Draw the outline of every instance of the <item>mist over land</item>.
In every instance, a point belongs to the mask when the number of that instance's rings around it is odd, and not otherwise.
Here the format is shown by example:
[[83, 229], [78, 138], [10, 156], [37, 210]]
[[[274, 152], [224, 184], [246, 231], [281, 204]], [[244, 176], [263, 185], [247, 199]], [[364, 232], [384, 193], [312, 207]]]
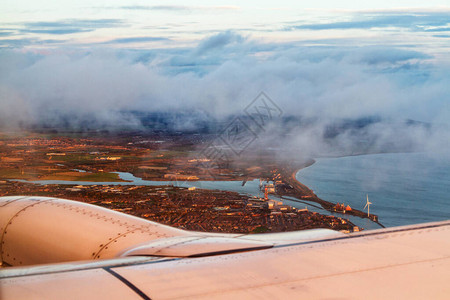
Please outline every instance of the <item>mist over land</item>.
[[[50, 128], [62, 128], [83, 131], [105, 130], [111, 132], [125, 130], [148, 131], [162, 130], [192, 133], [213, 133], [219, 131], [235, 118], [245, 116], [244, 110], [261, 91], [265, 92], [282, 111], [282, 116], [257, 133], [259, 139], [253, 146], [269, 147], [274, 145], [307, 156], [352, 154], [391, 151], [425, 151], [446, 153], [449, 143], [450, 63], [446, 55], [450, 15], [448, 8], [366, 10], [336, 13], [324, 21], [311, 20], [301, 14], [290, 16], [292, 22], [285, 22], [276, 14], [270, 28], [261, 29], [252, 22], [254, 16], [244, 7], [208, 7], [225, 16], [241, 13], [248, 16], [247, 25], [229, 26], [219, 21], [213, 24], [215, 29], [199, 31], [196, 38], [189, 37], [182, 29], [167, 25], [167, 29], [146, 29], [148, 35], [134, 34], [116, 36], [106, 33], [100, 41], [92, 42], [89, 35], [104, 30], [129, 28], [131, 21], [118, 18], [82, 19], [60, 19], [53, 22], [27, 22], [5, 25], [0, 53], [0, 127], [8, 130]], [[136, 6], [113, 8], [142, 16], [149, 13], [159, 16], [194, 16], [205, 14], [205, 6], [169, 6], [162, 7]]]

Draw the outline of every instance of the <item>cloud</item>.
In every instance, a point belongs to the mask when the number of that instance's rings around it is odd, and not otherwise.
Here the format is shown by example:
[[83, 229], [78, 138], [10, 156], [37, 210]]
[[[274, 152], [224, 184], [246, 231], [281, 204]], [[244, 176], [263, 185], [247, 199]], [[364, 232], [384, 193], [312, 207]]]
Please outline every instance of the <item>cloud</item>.
[[237, 6], [195, 6], [173, 5], [162, 5], [150, 6], [134, 5], [132, 6], [124, 6], [120, 7], [121, 9], [134, 10], [149, 10], [172, 11], [178, 12], [183, 11], [192, 11], [219, 10], [237, 10], [241, 8]]
[[450, 27], [441, 27], [437, 28], [433, 28], [427, 29], [424, 31], [431, 32], [445, 32], [450, 31]]
[[63, 43], [66, 41], [64, 40], [46, 39], [30, 38], [16, 38], [14, 39], [0, 39], [0, 47], [9, 48], [19, 48], [24, 47], [29, 45], [58, 44]]
[[0, 30], [0, 37], [9, 36], [14, 34], [14, 32], [12, 31], [6, 31], [8, 30], [4, 31], [6, 30]]
[[200, 42], [196, 50], [197, 54], [202, 54], [209, 51], [219, 48], [223, 48], [233, 43], [241, 43], [246, 39], [242, 36], [232, 31], [226, 31], [221, 33], [220, 33], [207, 38]]
[[121, 44], [136, 43], [145, 43], [149, 42], [166, 41], [170, 41], [170, 39], [161, 37], [128, 37], [126, 38], [119, 38], [107, 41], [102, 43], [103, 44], [112, 44], [117, 43]]
[[23, 33], [27, 33], [46, 34], [61, 35], [77, 33], [88, 32], [93, 31], [93, 29], [72, 28], [63, 29], [59, 28], [58, 28], [55, 28], [51, 29], [24, 29], [20, 31]]
[[[364, 62], [369, 64], [378, 65], [386, 63], [394, 64], [411, 60], [416, 59], [420, 59], [420, 60], [432, 58], [432, 56], [418, 51], [406, 49], [401, 49], [393, 47], [385, 46], [371, 46], [369, 47], [360, 47], [356, 50], [350, 50], [348, 54], [350, 55], [350, 59], [354, 61], [359, 61]], [[355, 55], [351, 55], [352, 53]]]
[[169, 49], [165, 50], [159, 54], [159, 65], [164, 73], [169, 74], [177, 74], [185, 72], [191, 72], [200, 75], [205, 74], [229, 60], [234, 60], [241, 55], [245, 56], [254, 51], [259, 51], [263, 48], [267, 50], [267, 46], [259, 46], [248, 40], [248, 38], [233, 31], [224, 31], [205, 38], [199, 42], [196, 46], [191, 48]]
[[[368, 29], [394, 27], [401, 28], [406, 28], [415, 31], [432, 31], [441, 29], [442, 30], [446, 29], [450, 23], [450, 12], [442, 12], [401, 13], [388, 13], [376, 14], [357, 13], [353, 15], [353, 19], [349, 21], [345, 21], [322, 23], [305, 24], [289, 26], [285, 30], [297, 30], [301, 29], [314, 30], [322, 30], [339, 29], [343, 30], [350, 29]], [[441, 27], [439, 28], [432, 28], [434, 27]]]
[[54, 22], [30, 22], [23, 24], [24, 28], [19, 30], [20, 32], [25, 33], [29, 33], [61, 35], [88, 32], [94, 31], [101, 28], [106, 28], [115, 27], [123, 23], [122, 21], [117, 19], [94, 19], [90, 20], [84, 19], [70, 19]]
[[[433, 64], [428, 61], [429, 56], [419, 51], [388, 46], [364, 47], [320, 47], [302, 46], [295, 43], [262, 43], [234, 32], [227, 31], [202, 40], [196, 47], [173, 49], [150, 49], [142, 51], [99, 49], [63, 51], [59, 49], [41, 54], [26, 51], [0, 50], [0, 64], [4, 70], [0, 75], [0, 89], [4, 100], [0, 102], [1, 118], [12, 124], [32, 124], [38, 122], [49, 124], [69, 124], [73, 126], [92, 126], [111, 128], [119, 125], [140, 126], [140, 119], [130, 111], [145, 113], [182, 112], [185, 117], [179, 119], [174, 126], [202, 123], [199, 118], [226, 120], [232, 116], [244, 114], [243, 109], [263, 90], [277, 103], [291, 123], [276, 127], [261, 135], [261, 143], [286, 136], [278, 145], [301, 146], [305, 154], [335, 151], [349, 152], [354, 145], [380, 150], [392, 144], [417, 149], [425, 145], [436, 149], [443, 146], [448, 138], [444, 130], [434, 130], [434, 124], [447, 124], [450, 119], [449, 103], [450, 99], [450, 66], [443, 63]], [[374, 116], [378, 121], [357, 129], [344, 126], [339, 134], [331, 138], [324, 138], [329, 127], [342, 124], [343, 120], [359, 120]], [[430, 129], [405, 123], [408, 118], [433, 124]]]
[[21, 47], [32, 44], [32, 43], [36, 42], [36, 39], [28, 38], [18, 38], [16, 39], [1, 39], [0, 42], [0, 47], [12, 47], [16, 48], [17, 47]]

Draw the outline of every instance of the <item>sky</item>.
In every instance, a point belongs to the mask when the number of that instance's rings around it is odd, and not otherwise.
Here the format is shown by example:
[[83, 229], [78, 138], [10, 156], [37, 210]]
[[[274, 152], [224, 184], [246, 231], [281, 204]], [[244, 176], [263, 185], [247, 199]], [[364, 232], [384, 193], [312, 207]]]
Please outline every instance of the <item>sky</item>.
[[[432, 51], [434, 55], [447, 55], [450, 4], [446, 1], [317, 1], [313, 3], [301, 1], [277, 1], [275, 6], [273, 1], [148, 1], [129, 2], [119, 1], [87, 1], [17, 1], [5, 0], [0, 3], [2, 14], [0, 19], [1, 29], [0, 34], [2, 47], [44, 48], [65, 46], [88, 47], [98, 47], [107, 46], [117, 48], [173, 48], [185, 46], [193, 46], [203, 38], [222, 31], [232, 30], [259, 40], [276, 43], [295, 41], [299, 42], [330, 45], [340, 42], [360, 45], [384, 43], [421, 47], [425, 50]], [[428, 49], [430, 44], [434, 44], [433, 49]]]
[[[450, 2], [446, 1], [279, 1], [94, 1], [47, 1], [3, 0], [0, 6], [0, 126], [15, 126], [43, 121], [51, 124], [63, 120], [76, 125], [91, 119], [103, 124], [140, 124], [126, 111], [173, 111], [196, 112], [193, 116], [209, 115], [220, 117], [242, 113], [246, 106], [263, 90], [286, 114], [319, 120], [322, 127], [314, 129], [323, 131], [326, 123], [341, 119], [354, 119], [376, 116], [388, 120], [412, 120], [449, 126], [450, 64]], [[447, 137], [438, 136], [439, 147], [448, 146]], [[374, 131], [380, 136], [386, 136], [385, 128]]]

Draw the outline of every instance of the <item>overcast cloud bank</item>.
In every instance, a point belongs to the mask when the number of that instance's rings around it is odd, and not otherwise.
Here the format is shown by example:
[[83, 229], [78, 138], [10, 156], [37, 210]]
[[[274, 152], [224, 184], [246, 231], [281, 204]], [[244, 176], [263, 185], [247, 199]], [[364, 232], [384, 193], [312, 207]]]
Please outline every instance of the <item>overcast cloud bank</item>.
[[[57, 124], [63, 121], [75, 127], [89, 120], [94, 124], [105, 127], [121, 125], [139, 128], [140, 122], [130, 111], [154, 112], [163, 111], [194, 111], [219, 119], [242, 114], [244, 109], [261, 91], [265, 91], [283, 111], [285, 116], [294, 116], [314, 120], [314, 126], [290, 138], [291, 143], [310, 146], [312, 152], [321, 152], [320, 148], [326, 146], [321, 138], [329, 124], [347, 119], [356, 119], [375, 116], [383, 120], [364, 129], [370, 137], [378, 137], [372, 143], [375, 148], [394, 141], [400, 136], [407, 137], [411, 144], [438, 149], [449, 146], [448, 132], [441, 129], [449, 125], [450, 66], [443, 63], [437, 64], [432, 62], [429, 55], [416, 50], [389, 46], [363, 47], [331, 47], [305, 46], [294, 43], [264, 43], [249, 36], [243, 36], [230, 30], [203, 39], [196, 47], [188, 48], [144, 50], [115, 50], [100, 48], [90, 50], [61, 48], [41, 52], [5, 49], [0, 51], [0, 64], [3, 70], [0, 74], [0, 125], [4, 127], [24, 126], [36, 123]], [[432, 130], [419, 126], [401, 126], [409, 119], [432, 124]], [[344, 136], [336, 143], [346, 148], [346, 143], [354, 143], [354, 138]]]

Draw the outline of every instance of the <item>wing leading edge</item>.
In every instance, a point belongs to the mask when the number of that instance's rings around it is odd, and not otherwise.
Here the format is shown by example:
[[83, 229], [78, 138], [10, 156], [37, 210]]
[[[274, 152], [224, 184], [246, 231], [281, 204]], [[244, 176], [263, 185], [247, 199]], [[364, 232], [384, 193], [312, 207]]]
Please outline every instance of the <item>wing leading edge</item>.
[[80, 263], [76, 269], [61, 265], [47, 266], [45, 271], [28, 273], [23, 269], [10, 270], [0, 278], [2, 299], [106, 298], [113, 299], [166, 299], [187, 298], [196, 299], [301, 298], [312, 299], [323, 298], [376, 299], [385, 298], [408, 299], [447, 299], [450, 291], [450, 221], [376, 230], [345, 235], [332, 235], [286, 242], [273, 242], [272, 247], [258, 251], [190, 258], [126, 257], [112, 260], [96, 261], [98, 265], [88, 262]]

